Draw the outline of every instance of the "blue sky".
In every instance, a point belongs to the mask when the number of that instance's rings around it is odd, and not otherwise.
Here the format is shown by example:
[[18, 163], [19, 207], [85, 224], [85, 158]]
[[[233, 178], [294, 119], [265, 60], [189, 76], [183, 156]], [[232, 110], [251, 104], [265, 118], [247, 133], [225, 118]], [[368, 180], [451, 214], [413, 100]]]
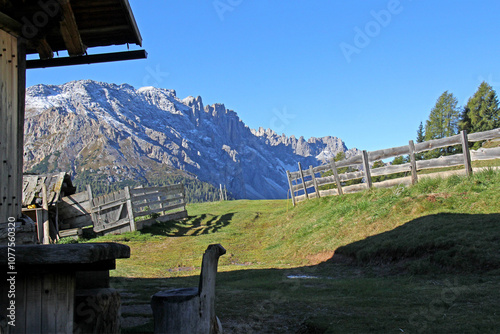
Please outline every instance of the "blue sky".
[[[500, 92], [500, 1], [422, 0], [345, 1], [329, 0], [308, 1], [302, 0], [281, 1], [261, 0], [130, 0], [149, 58], [144, 60], [27, 71], [27, 84], [61, 84], [72, 80], [89, 79], [120, 84], [128, 83], [137, 88], [147, 86], [175, 89], [179, 98], [201, 95], [205, 104], [224, 103], [227, 108], [235, 110], [243, 121], [252, 128], [265, 127], [290, 136], [319, 137], [330, 135], [342, 138], [348, 147], [371, 150], [403, 145], [415, 137], [419, 123], [426, 120], [438, 97], [445, 91], [452, 92], [463, 106], [484, 79]], [[125, 50], [121, 47], [90, 50], [89, 54]]]

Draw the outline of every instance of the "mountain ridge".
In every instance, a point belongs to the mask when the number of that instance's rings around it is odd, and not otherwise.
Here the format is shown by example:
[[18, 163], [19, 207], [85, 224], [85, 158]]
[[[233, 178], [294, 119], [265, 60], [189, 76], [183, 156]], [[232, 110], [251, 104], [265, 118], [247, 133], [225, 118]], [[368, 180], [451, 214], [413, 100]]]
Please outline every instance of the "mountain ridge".
[[31, 170], [43, 163], [48, 166], [47, 171], [71, 171], [77, 179], [82, 172], [104, 175], [109, 182], [145, 178], [149, 172], [163, 173], [171, 169], [178, 169], [197, 176], [201, 180], [215, 185], [222, 184], [237, 198], [261, 199], [286, 198], [288, 187], [285, 173], [286, 169], [295, 169], [298, 161], [305, 166], [316, 165], [326, 161], [341, 151], [350, 156], [357, 153], [356, 149], [348, 150], [343, 141], [336, 137], [308, 138], [280, 135], [270, 129], [250, 129], [239, 117], [235, 111], [228, 109], [221, 103], [204, 105], [201, 97], [189, 96], [183, 99], [177, 97], [175, 90], [150, 87], [135, 88], [127, 84], [120, 85], [79, 79], [62, 85], [37, 85], [27, 88], [26, 96], [25, 147], [25, 170]]

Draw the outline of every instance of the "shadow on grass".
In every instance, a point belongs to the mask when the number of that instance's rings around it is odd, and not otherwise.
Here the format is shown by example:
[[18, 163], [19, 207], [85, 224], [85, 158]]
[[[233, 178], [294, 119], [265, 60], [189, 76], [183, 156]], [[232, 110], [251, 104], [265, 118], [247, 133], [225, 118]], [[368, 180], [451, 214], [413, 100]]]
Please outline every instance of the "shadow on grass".
[[234, 214], [234, 212], [218, 216], [204, 214], [197, 216], [189, 216], [186, 220], [178, 221], [171, 221], [158, 223], [143, 229], [143, 233], [149, 233], [153, 235], [157, 235], [174, 237], [193, 236], [197, 236], [205, 234], [215, 233], [219, 231], [223, 228], [229, 225]]
[[[337, 249], [335, 253], [353, 258], [358, 264], [370, 264], [399, 263], [413, 274], [426, 274], [434, 272], [461, 272], [483, 272], [500, 268], [500, 214], [465, 214], [439, 213], [418, 218], [387, 232], [372, 236]], [[437, 200], [433, 197], [428, 200]]]
[[[386, 333], [394, 332], [441, 333], [495, 332], [500, 319], [496, 311], [500, 293], [500, 214], [454, 214], [442, 213], [418, 218], [394, 229], [339, 248], [331, 259], [317, 265], [286, 269], [254, 269], [219, 272], [217, 276], [216, 311], [222, 322], [226, 333], [288, 333], [295, 334], [358, 333], [363, 332]], [[143, 278], [112, 278], [112, 285], [123, 291], [133, 292], [138, 296], [135, 302], [149, 304], [151, 295], [159, 291], [175, 288], [196, 286], [199, 278], [195, 276], [159, 279]], [[189, 220], [191, 228], [204, 224], [213, 227], [226, 225], [230, 218], [225, 216]], [[153, 333], [152, 317], [148, 323], [137, 327], [124, 329], [123, 333]], [[397, 270], [380, 270], [381, 267], [389, 268], [398, 266]], [[175, 233], [189, 233], [187, 228]], [[238, 252], [229, 248], [227, 252]], [[225, 265], [224, 270], [232, 269]], [[210, 228], [203, 231], [214, 231]]]

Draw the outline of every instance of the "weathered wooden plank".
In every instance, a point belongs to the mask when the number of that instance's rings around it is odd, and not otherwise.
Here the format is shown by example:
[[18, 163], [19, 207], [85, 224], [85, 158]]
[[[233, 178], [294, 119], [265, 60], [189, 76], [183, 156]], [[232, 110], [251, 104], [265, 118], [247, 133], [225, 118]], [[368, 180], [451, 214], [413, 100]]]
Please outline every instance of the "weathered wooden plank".
[[[62, 220], [63, 224], [68, 224], [70, 229], [79, 228], [85, 227], [93, 224], [92, 218], [90, 214], [87, 215], [69, 218]], [[60, 233], [60, 235], [63, 229], [65, 228], [61, 228]]]
[[339, 178], [341, 182], [345, 182], [351, 180], [358, 179], [364, 177], [364, 172], [362, 171], [354, 171], [356, 172], [352, 172], [339, 174]]
[[456, 155], [448, 156], [443, 156], [438, 158], [427, 160], [421, 160], [416, 162], [418, 171], [419, 170], [424, 169], [439, 168], [455, 166], [463, 165], [463, 154], [454, 154]]
[[477, 150], [474, 150], [470, 151], [472, 161], [481, 160], [489, 160], [496, 159], [500, 158], [500, 147], [496, 147], [494, 148], [481, 148]]
[[415, 145], [412, 139], [409, 142], [409, 151], [411, 170], [411, 182], [413, 185], [417, 183], [418, 181], [417, 169], [415, 151]]
[[301, 178], [303, 190], [306, 197], [307, 200], [308, 198], [307, 187], [305, 183], [303, 170], [302, 169], [301, 163], [299, 162], [298, 164], [300, 176]]
[[290, 174], [290, 173], [288, 170], [286, 171], [288, 183], [289, 185], [289, 189], [292, 201], [292, 205], [294, 206], [296, 205], [295, 198], [295, 193], [293, 187], [292, 180]]
[[138, 195], [132, 197], [131, 199], [133, 203], [137, 203], [143, 201], [150, 201], [155, 200], [160, 196], [163, 200], [167, 201], [170, 200], [174, 200], [184, 198], [184, 196], [182, 192], [178, 192], [178, 193], [166, 195], [159, 193], [154, 194]]
[[393, 157], [395, 157], [409, 154], [409, 147], [407, 146], [398, 146], [400, 147], [396, 147], [385, 149], [384, 149], [368, 152], [368, 160], [371, 162], [388, 158]]
[[70, 229], [60, 230], [60, 237], [62, 238], [66, 237], [81, 236], [82, 234], [83, 233], [81, 228], [72, 228]]
[[183, 188], [183, 184], [176, 184], [174, 185], [157, 187], [139, 188], [130, 189], [130, 191], [131, 195], [135, 196], [136, 195], [143, 195], [156, 193], [161, 192], [170, 192], [181, 191], [182, 193]]
[[[92, 208], [92, 210], [97, 211], [103, 211], [118, 207], [122, 204], [126, 202], [126, 199], [124, 198], [120, 198], [122, 199], [111, 200], [105, 204], [95, 205]], [[99, 200], [99, 198], [93, 200]]]
[[341, 184], [337, 168], [336, 163], [334, 159], [332, 159], [330, 163], [331, 168], [333, 175], [335, 184], [337, 185], [337, 191], [339, 195], [343, 195], [342, 185]]
[[471, 142], [475, 142], [484, 140], [488, 140], [498, 138], [500, 138], [500, 128], [498, 128], [491, 130], [487, 131], [474, 133], [468, 134], [468, 141]]
[[135, 217], [140, 217], [163, 211], [170, 211], [178, 208], [185, 207], [185, 203], [181, 203], [177, 204], [166, 206], [162, 208], [145, 211], [141, 212], [137, 212], [133, 215], [135, 215]]
[[186, 203], [183, 198], [178, 198], [180, 199], [170, 200], [163, 200], [153, 201], [145, 203], [136, 203], [138, 204], [133, 203], [133, 208], [135, 213], [136, 212], [141, 211], [141, 208], [148, 207], [152, 208], [156, 206], [163, 207], [168, 207], [168, 205], [175, 204], [183, 203], [186, 204]]
[[466, 171], [467, 176], [471, 176], [472, 174], [472, 166], [470, 153], [468, 145], [467, 131], [463, 130], [465, 131], [461, 131], [460, 135], [461, 137], [462, 149], [464, 162], [464, 166]]
[[313, 168], [314, 173], [323, 173], [328, 171], [331, 170], [331, 165], [329, 164], [324, 164], [326, 165], [321, 165]]
[[367, 188], [371, 188], [372, 186], [371, 172], [370, 171], [369, 159], [367, 151], [364, 150], [362, 153], [364, 170], [364, 174], [366, 185]]
[[130, 221], [128, 218], [128, 217], [117, 221], [113, 222], [97, 226], [94, 226], [94, 232], [98, 233], [107, 231], [115, 228], [121, 226], [129, 226], [128, 231], [130, 231]]
[[313, 166], [311, 165], [309, 169], [310, 174], [311, 174], [314, 187], [314, 190], [317, 195], [315, 196], [319, 197], [321, 197], [320, 196], [318, 192], [318, 184], [315, 175], [314, 176]]
[[347, 159], [340, 161], [336, 163], [338, 169], [339, 168], [355, 166], [359, 165], [363, 163], [362, 158], [362, 154], [357, 154], [359, 155], [356, 155]]
[[137, 230], [133, 208], [130, 191], [130, 189], [129, 187], [125, 187], [124, 192], [125, 190], [127, 202], [126, 200], [126, 202], [128, 215], [130, 226], [131, 231], [135, 231]]
[[405, 164], [397, 165], [392, 165], [384, 167], [380, 167], [372, 169], [371, 170], [371, 175], [372, 177], [377, 176], [389, 175], [391, 174], [405, 172], [410, 172], [411, 170], [411, 166], [410, 162]]
[[186, 210], [176, 212], [165, 215], [164, 215], [158, 217], [140, 221], [137, 222], [137, 226], [138, 230], [142, 230], [145, 226], [150, 226], [158, 222], [164, 222], [183, 219], [188, 217], [188, 214]]
[[88, 191], [86, 189], [85, 191], [67, 196], [61, 198], [61, 202], [62, 201], [70, 205], [78, 203], [87, 202], [89, 201], [88, 195]]
[[418, 153], [422, 152], [439, 148], [447, 147], [461, 144], [461, 136], [459, 135], [455, 135], [453, 136], [440, 139], [437, 139], [415, 144], [415, 152]]
[[344, 194], [353, 193], [366, 190], [366, 184], [362, 183], [361, 184], [357, 184], [343, 187]]

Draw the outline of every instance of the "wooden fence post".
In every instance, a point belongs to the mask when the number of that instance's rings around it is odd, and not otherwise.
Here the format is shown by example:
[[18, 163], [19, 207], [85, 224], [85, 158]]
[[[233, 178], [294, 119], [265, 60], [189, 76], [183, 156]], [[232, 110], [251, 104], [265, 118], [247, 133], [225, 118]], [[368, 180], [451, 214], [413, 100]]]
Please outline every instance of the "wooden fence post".
[[365, 177], [367, 185], [367, 189], [372, 188], [372, 182], [369, 163], [368, 156], [368, 154], [366, 150], [363, 150], [362, 152], [363, 164], [365, 171]]
[[306, 199], [309, 199], [308, 192], [307, 194], [307, 189], [305, 183], [302, 167], [300, 162], [298, 162], [299, 172], [301, 178], [302, 184]]
[[410, 140], [409, 143], [409, 152], [411, 168], [411, 179], [412, 185], [415, 185], [418, 181], [417, 170], [415, 152], [415, 146], [413, 140]]
[[468, 139], [467, 132], [468, 131], [464, 130], [460, 132], [461, 136], [462, 148], [464, 160], [464, 165], [466, 172], [467, 176], [471, 176], [473, 172], [472, 169], [470, 151], [468, 145]]
[[42, 194], [43, 224], [43, 244], [50, 244], [50, 227], [49, 212], [47, 194], [47, 188], [44, 182], [42, 185]]
[[343, 192], [339, 176], [335, 161], [332, 157], [330, 165], [337, 185], [338, 196], [339, 195], [343, 195]]
[[292, 185], [291, 175], [289, 171], [287, 169], [286, 174], [287, 172], [287, 177], [290, 189], [290, 190], [292, 201], [293, 206], [295, 206], [296, 202], [295, 201], [295, 193], [293, 189], [293, 183]]
[[126, 186], [124, 190], [125, 191], [126, 201], [128, 213], [130, 224], [130, 230], [132, 231], [136, 231], [137, 229], [136, 223], [135, 222], [135, 218], [133, 210], [132, 201], [130, 190], [130, 187]]
[[317, 182], [316, 178], [314, 174], [313, 166], [311, 164], [309, 170], [312, 177], [313, 182], [315, 190], [316, 197], [319, 198], [321, 197], [319, 191], [318, 183]]

